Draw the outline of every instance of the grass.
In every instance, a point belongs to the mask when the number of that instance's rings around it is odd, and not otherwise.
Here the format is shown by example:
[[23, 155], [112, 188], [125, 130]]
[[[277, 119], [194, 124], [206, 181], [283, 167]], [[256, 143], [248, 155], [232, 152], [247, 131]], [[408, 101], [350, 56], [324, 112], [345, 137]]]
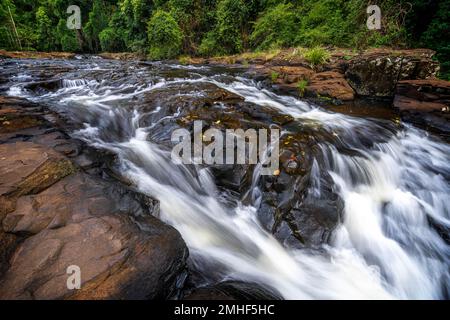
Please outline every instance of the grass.
[[325, 63], [329, 60], [331, 56], [329, 52], [325, 49], [321, 47], [315, 47], [308, 50], [304, 53], [304, 57], [312, 66], [313, 67], [321, 65]]
[[190, 64], [191, 60], [191, 57], [189, 56], [180, 56], [178, 59], [179, 63], [183, 65], [185, 65]]
[[276, 82], [278, 79], [280, 75], [278, 72], [272, 71], [271, 76], [271, 78], [272, 82]]
[[296, 49], [295, 47], [291, 53], [290, 52], [288, 58], [292, 59], [295, 58], [303, 58], [307, 50], [308, 49], [306, 49], [302, 47], [296, 47]]
[[309, 84], [307, 80], [302, 80], [298, 82], [297, 87], [299, 91], [300, 96], [303, 97], [305, 94], [306, 89], [308, 85]]
[[281, 51], [280, 49], [270, 49], [272, 50], [263, 51], [247, 52], [240, 55], [240, 57], [246, 60], [250, 60], [261, 59], [265, 61], [269, 61], [273, 59], [279, 55]]

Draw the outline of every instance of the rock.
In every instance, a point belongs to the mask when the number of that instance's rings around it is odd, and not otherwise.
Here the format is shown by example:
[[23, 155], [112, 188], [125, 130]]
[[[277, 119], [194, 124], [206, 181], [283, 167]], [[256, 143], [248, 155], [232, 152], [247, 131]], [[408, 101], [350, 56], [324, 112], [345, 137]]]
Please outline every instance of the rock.
[[[20, 123], [25, 117], [39, 124], [12, 126], [0, 134], [0, 299], [163, 299], [176, 296], [184, 282], [188, 250], [180, 235], [176, 230], [153, 217], [159, 215], [159, 203], [145, 196], [138, 194], [110, 178], [103, 179], [108, 168], [107, 161], [111, 156], [84, 146], [80, 141], [72, 139], [58, 127], [66, 125], [56, 116], [39, 106], [22, 99], [6, 97], [0, 97], [0, 117], [9, 117]], [[67, 268], [72, 265], [81, 267], [82, 290], [69, 290], [66, 284], [68, 277]], [[49, 117], [55, 122], [48, 122]], [[74, 158], [76, 165], [69, 158]]]
[[330, 137], [322, 136], [317, 132], [309, 134], [305, 132], [300, 132], [295, 135], [283, 136], [280, 145], [280, 159], [281, 171], [278, 176], [261, 176], [260, 187], [262, 194], [262, 202], [257, 214], [261, 224], [281, 242], [287, 246], [297, 248], [318, 247], [329, 241], [330, 236], [339, 223], [343, 208], [343, 201], [332, 187], [334, 184], [328, 172], [318, 169], [321, 167], [318, 163], [322, 157], [318, 145], [324, 141], [329, 141]]
[[221, 187], [230, 190], [243, 194], [247, 191], [250, 186], [252, 182], [253, 171], [254, 167], [249, 165], [215, 165], [211, 167], [212, 174], [214, 175], [216, 184]]
[[[278, 92], [283, 94], [292, 95], [299, 97], [317, 98], [321, 100], [331, 100], [338, 105], [343, 101], [349, 101], [355, 99], [355, 92], [345, 79], [344, 74], [337, 71], [329, 71], [317, 73], [309, 67], [301, 66], [257, 66], [248, 74], [256, 79], [262, 76], [263, 80]], [[299, 84], [304, 80], [307, 84], [304, 89], [299, 88]]]
[[399, 109], [401, 111], [418, 111], [423, 112], [440, 111], [444, 112], [449, 108], [446, 104], [427, 101], [423, 101], [412, 98], [399, 95], [396, 95], [393, 103], [395, 108]]
[[397, 86], [396, 93], [393, 104], [395, 108], [399, 110], [404, 121], [411, 122], [418, 126], [446, 136], [450, 136], [450, 82], [442, 80], [432, 79], [427, 80], [408, 80], [400, 81]]
[[355, 90], [358, 95], [367, 97], [390, 98], [394, 96], [396, 86], [399, 80], [410, 79], [426, 79], [435, 77], [439, 70], [439, 63], [432, 60], [433, 51], [424, 49], [408, 50], [396, 51], [384, 49], [374, 49], [356, 57], [351, 60], [345, 75], [351, 87]]
[[51, 149], [43, 147], [37, 144], [26, 142], [18, 142], [16, 143], [0, 145], [0, 196], [17, 197], [22, 195], [38, 193], [66, 176], [75, 172], [75, 168], [70, 161], [55, 151]]
[[350, 101], [355, 99], [355, 93], [351, 86], [348, 83], [343, 74], [337, 72], [329, 71], [315, 74], [310, 78], [310, 82], [306, 88], [306, 94], [315, 97], [324, 97], [338, 100], [343, 101]]
[[136, 53], [102, 53], [98, 55], [98, 56], [104, 59], [118, 60], [125, 61], [142, 61], [146, 59], [145, 55]]
[[311, 78], [314, 73], [314, 71], [308, 68], [300, 66], [274, 66], [263, 72], [265, 72], [270, 78], [273, 74], [277, 75], [276, 79], [272, 79], [276, 81], [274, 83], [283, 84], [281, 83], [288, 84], [295, 84], [302, 80], [307, 80]]
[[433, 79], [428, 80], [405, 80], [398, 83], [396, 90], [396, 94], [394, 102], [394, 106], [402, 111], [411, 110], [428, 112], [431, 111], [441, 111], [443, 112], [450, 111], [450, 82], [448, 81]]
[[20, 51], [12, 52], [4, 50], [0, 50], [0, 57], [6, 58], [19, 59], [71, 59], [75, 57], [75, 54], [71, 53], [57, 52], [50, 52]]
[[[99, 180], [95, 180], [81, 173], [66, 178], [40, 194], [20, 198], [15, 211], [7, 215], [3, 222], [3, 229], [10, 234], [32, 234], [17, 249], [10, 261], [10, 267], [0, 283], [0, 298], [13, 299], [145, 299], [166, 298], [174, 294], [178, 277], [182, 274], [187, 256], [187, 249], [178, 232], [152, 217], [148, 211], [129, 193]], [[81, 290], [75, 291], [68, 290], [66, 284], [67, 277], [66, 268], [72, 265], [77, 265], [81, 268], [82, 282]]]
[[226, 281], [215, 285], [196, 289], [183, 299], [188, 300], [283, 300], [280, 294], [275, 292], [271, 289], [265, 287], [260, 284], [252, 283], [247, 283], [235, 281]]

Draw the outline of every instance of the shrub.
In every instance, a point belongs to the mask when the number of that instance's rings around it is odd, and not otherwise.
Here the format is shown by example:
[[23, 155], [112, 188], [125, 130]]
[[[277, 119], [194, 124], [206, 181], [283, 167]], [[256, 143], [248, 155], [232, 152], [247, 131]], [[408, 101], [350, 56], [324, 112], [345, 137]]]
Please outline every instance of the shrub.
[[304, 58], [314, 67], [325, 63], [329, 60], [330, 56], [330, 55], [327, 50], [321, 47], [314, 47], [314, 48], [307, 50], [305, 54], [304, 53]]
[[190, 56], [184, 55], [179, 57], [178, 58], [178, 62], [183, 65], [187, 65], [191, 63], [192, 60]]
[[148, 24], [148, 28], [149, 52], [149, 58], [156, 60], [173, 58], [180, 54], [182, 45], [183, 35], [177, 23], [170, 13], [158, 9], [153, 15]]
[[443, 79], [450, 80], [450, 31], [449, 33], [450, 25], [450, 0], [443, 1], [440, 1], [436, 9], [434, 18], [426, 28], [425, 32], [420, 36], [420, 45], [433, 49], [437, 51], [436, 57], [441, 63], [441, 68], [440, 77]]

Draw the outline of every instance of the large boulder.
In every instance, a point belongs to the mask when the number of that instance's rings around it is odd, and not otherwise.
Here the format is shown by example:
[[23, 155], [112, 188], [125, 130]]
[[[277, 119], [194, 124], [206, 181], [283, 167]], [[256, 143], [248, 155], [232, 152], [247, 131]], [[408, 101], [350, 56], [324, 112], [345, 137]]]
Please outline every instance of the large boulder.
[[[62, 180], [42, 193], [19, 198], [15, 211], [8, 214], [3, 220], [3, 228], [7, 233], [16, 235], [25, 234], [30, 235], [18, 247], [9, 262], [10, 266], [0, 282], [0, 298], [7, 299], [144, 299], [167, 298], [176, 293], [178, 280], [183, 276], [188, 251], [181, 237], [177, 231], [152, 217], [150, 212], [128, 192], [105, 182], [88, 177], [84, 174], [78, 173]], [[67, 268], [73, 265], [80, 267], [82, 284], [80, 290], [68, 290], [67, 285]]]
[[321, 137], [320, 132], [310, 133], [303, 132], [283, 136], [280, 142], [280, 169], [277, 175], [261, 177], [259, 185], [261, 193], [261, 205], [258, 211], [258, 215], [262, 225], [280, 241], [288, 247], [301, 248], [319, 247], [330, 240], [330, 236], [339, 223], [343, 209], [343, 202], [334, 188], [333, 180], [326, 170], [319, 170], [324, 166], [322, 153], [320, 149], [319, 144], [325, 141], [329, 141], [330, 137]]
[[396, 51], [385, 49], [375, 49], [355, 57], [349, 62], [349, 66], [346, 72], [346, 78], [358, 95], [367, 97], [390, 98], [394, 96], [397, 83], [401, 80], [410, 79], [425, 79], [434, 78], [437, 74], [439, 70], [439, 63], [432, 60], [434, 52], [426, 49], [406, 50]]

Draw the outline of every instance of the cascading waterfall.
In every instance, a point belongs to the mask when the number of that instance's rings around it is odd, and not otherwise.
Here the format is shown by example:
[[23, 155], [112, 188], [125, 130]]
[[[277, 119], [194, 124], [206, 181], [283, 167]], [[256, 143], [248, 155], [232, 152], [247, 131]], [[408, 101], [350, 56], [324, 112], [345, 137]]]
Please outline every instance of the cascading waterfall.
[[[324, 111], [294, 98], [281, 96], [260, 88], [254, 82], [236, 76], [233, 81], [222, 82], [216, 77], [194, 74], [193, 78], [159, 79], [150, 85], [125, 84], [121, 85], [98, 82], [65, 80], [63, 89], [40, 96], [26, 96], [34, 100], [48, 102], [56, 110], [85, 125], [84, 129], [77, 131], [75, 135], [96, 147], [110, 150], [118, 154], [122, 174], [134, 182], [140, 191], [160, 200], [161, 218], [177, 228], [190, 248], [193, 264], [201, 271], [205, 261], [217, 263], [222, 278], [259, 282], [274, 288], [286, 299], [366, 299], [445, 298], [449, 289], [449, 247], [430, 225], [429, 218], [446, 227], [450, 227], [450, 188], [448, 180], [450, 173], [450, 146], [427, 136], [424, 131], [406, 126], [370, 148], [364, 148], [354, 130], [370, 139], [375, 133], [383, 134], [385, 128], [376, 122]], [[246, 206], [240, 203], [234, 207], [225, 206], [220, 200], [219, 192], [209, 171], [200, 167], [194, 168], [172, 164], [168, 147], [148, 141], [149, 127], [139, 127], [141, 112], [133, 107], [133, 98], [145, 93], [174, 83], [209, 82], [236, 94], [257, 105], [267, 106], [294, 117], [298, 121], [314, 121], [339, 137], [340, 141], [352, 147], [358, 155], [342, 154], [334, 145], [321, 144], [325, 163], [314, 162], [312, 169], [313, 192], [320, 192], [320, 170], [328, 170], [345, 204], [343, 222], [334, 233], [331, 243], [318, 250], [296, 250], [284, 247], [260, 225], [257, 217], [258, 201]], [[259, 170], [255, 169], [251, 191], [254, 199], [258, 198], [257, 182]], [[12, 88], [10, 94], [27, 94], [22, 90]], [[191, 72], [200, 72], [198, 67]]]

